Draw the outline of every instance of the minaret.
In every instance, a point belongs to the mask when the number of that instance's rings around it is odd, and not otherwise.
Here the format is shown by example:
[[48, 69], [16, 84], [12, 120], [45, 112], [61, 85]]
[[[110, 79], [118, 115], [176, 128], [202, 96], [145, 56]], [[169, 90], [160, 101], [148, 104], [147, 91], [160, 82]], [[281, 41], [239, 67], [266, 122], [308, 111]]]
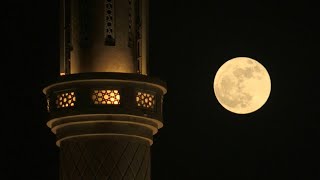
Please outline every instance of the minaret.
[[57, 74], [57, 80], [43, 90], [47, 100], [47, 107], [49, 114], [47, 125], [56, 136], [56, 144], [60, 149], [60, 180], [150, 180], [150, 148], [153, 142], [153, 137], [163, 125], [162, 120], [162, 111], [163, 97], [166, 92], [166, 82], [148, 76], [148, 0], [60, 0], [61, 13], [60, 44], [60, 76]]

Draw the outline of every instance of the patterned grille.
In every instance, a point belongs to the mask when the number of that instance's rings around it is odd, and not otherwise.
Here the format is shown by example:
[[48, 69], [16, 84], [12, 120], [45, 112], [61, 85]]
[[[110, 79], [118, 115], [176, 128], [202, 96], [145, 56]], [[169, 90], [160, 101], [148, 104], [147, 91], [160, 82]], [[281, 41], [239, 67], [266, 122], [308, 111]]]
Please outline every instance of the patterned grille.
[[154, 95], [150, 93], [141, 92], [137, 92], [136, 97], [137, 106], [140, 107], [146, 108], [149, 109], [154, 109], [156, 101], [155, 100], [155, 95]]
[[132, 30], [133, 20], [133, 15], [132, 13], [133, 9], [133, 5], [132, 0], [128, 0], [129, 8], [128, 19], [129, 17], [128, 22], [129, 22], [128, 25], [128, 47], [131, 47], [132, 49], [133, 45], [133, 34]]
[[50, 98], [47, 98], [46, 102], [47, 100], [47, 111], [50, 112]]
[[92, 99], [95, 105], [96, 104], [112, 104], [116, 105], [120, 104], [120, 94], [118, 90], [94, 90], [92, 95]]
[[105, 44], [108, 45], [115, 45], [115, 41], [114, 26], [114, 0], [105, 0]]
[[60, 158], [61, 163], [60, 176], [60, 180], [103, 180], [117, 180], [121, 179], [126, 180], [150, 180], [150, 148], [149, 144], [117, 139], [116, 137], [109, 137], [108, 139], [92, 140], [75, 140], [77, 139], [62, 141], [60, 148]]
[[76, 97], [74, 92], [67, 92], [63, 93], [57, 94], [56, 100], [56, 104], [57, 108], [63, 108], [70, 107], [74, 106], [76, 101]]
[[141, 7], [141, 2], [140, 0], [136, 0], [135, 3], [135, 25], [137, 30], [136, 35], [136, 45], [137, 63], [137, 73], [141, 74], [142, 72], [142, 18]]

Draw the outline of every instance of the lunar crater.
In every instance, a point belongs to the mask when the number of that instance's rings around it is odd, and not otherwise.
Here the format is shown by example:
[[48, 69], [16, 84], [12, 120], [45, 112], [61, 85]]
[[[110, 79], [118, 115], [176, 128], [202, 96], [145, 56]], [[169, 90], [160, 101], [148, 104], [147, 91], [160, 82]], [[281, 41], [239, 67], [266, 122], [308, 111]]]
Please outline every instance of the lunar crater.
[[245, 114], [253, 112], [257, 110], [263, 106], [267, 100], [269, 96], [271, 89], [271, 81], [268, 73], [266, 69], [258, 62], [250, 58], [242, 57], [238, 57], [240, 58], [235, 58], [228, 61], [221, 66], [217, 72], [214, 81], [214, 92], [219, 103], [226, 109], [232, 112], [240, 114]]

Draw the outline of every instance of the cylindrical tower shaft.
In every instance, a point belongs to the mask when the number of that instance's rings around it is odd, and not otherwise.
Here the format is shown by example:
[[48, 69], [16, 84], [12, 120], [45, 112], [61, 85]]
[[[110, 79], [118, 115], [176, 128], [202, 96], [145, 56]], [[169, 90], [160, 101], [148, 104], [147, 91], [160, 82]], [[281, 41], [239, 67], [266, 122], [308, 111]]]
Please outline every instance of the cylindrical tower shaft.
[[150, 147], [148, 142], [125, 137], [100, 137], [95, 136], [91, 137], [78, 138], [67, 140], [61, 143], [60, 149], [61, 153], [60, 154], [61, 168], [60, 179], [67, 180], [96, 179], [124, 180], [132, 180], [136, 179], [141, 180], [150, 180]]
[[148, 44], [148, 0], [61, 0], [61, 4], [62, 8], [61, 13], [61, 56], [60, 74], [68, 74], [94, 72], [111, 72], [134, 73], [147, 74]]
[[148, 0], [60, 0], [61, 9], [60, 52], [60, 76], [57, 81], [42, 90], [47, 98], [47, 106], [50, 117], [47, 124], [57, 138], [56, 144], [60, 149], [60, 180], [150, 180], [150, 147], [153, 142], [153, 137], [163, 125], [162, 120], [162, 111], [163, 97], [166, 92], [166, 84], [161, 80], [147, 76], [148, 44]]

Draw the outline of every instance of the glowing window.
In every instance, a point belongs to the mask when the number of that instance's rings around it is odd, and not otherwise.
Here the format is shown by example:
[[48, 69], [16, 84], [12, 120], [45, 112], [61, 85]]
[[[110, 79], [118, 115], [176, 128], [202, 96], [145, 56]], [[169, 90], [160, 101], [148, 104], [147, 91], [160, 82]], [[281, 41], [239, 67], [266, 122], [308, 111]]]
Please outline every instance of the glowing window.
[[120, 94], [118, 90], [94, 90], [92, 95], [92, 99], [95, 105], [96, 104], [102, 104], [119, 105], [120, 103]]
[[51, 99], [47, 98], [47, 111], [50, 112], [50, 100]]
[[129, 14], [128, 19], [129, 17], [128, 21], [129, 19], [128, 32], [128, 45], [131, 49], [133, 46], [133, 33], [132, 29], [133, 21], [133, 5], [132, 0], [128, 0], [129, 6], [129, 12], [128, 16]]
[[56, 102], [57, 108], [63, 108], [70, 107], [74, 106], [76, 101], [76, 97], [74, 92], [66, 92], [58, 94], [57, 93]]
[[136, 102], [138, 107], [141, 107], [149, 109], [154, 109], [156, 101], [155, 99], [155, 95], [149, 93], [143, 92], [137, 92], [136, 97]]

